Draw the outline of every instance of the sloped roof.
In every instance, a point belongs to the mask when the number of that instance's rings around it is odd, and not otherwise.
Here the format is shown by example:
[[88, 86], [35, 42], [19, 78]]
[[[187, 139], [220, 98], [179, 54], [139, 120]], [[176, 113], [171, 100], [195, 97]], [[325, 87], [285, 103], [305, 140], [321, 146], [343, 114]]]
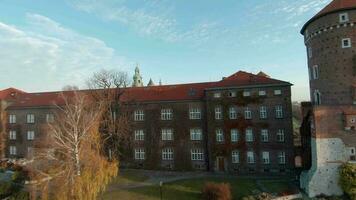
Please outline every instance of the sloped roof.
[[19, 90], [15, 88], [6, 88], [8, 89], [0, 90], [0, 100], [6, 100], [15, 98], [18, 94], [22, 94], [26, 92]]
[[308, 25], [317, 19], [328, 14], [344, 10], [355, 9], [356, 7], [356, 0], [334, 0], [329, 4], [313, 17], [305, 24], [301, 30], [301, 34], [304, 34], [304, 32]]
[[[124, 93], [120, 100], [129, 102], [132, 101], [139, 102], [162, 101], [193, 100], [198, 100], [204, 98], [204, 91], [208, 89], [227, 87], [236, 87], [258, 85], [274, 84], [287, 85], [292, 85], [288, 82], [282, 81], [241, 71], [240, 71], [220, 81], [216, 82], [195, 83], [185, 84], [169, 85], [142, 87], [131, 87], [123, 89]], [[43, 106], [60, 105], [64, 103], [63, 99], [62, 92], [46, 92], [42, 93], [28, 93], [19, 95], [16, 102], [8, 108], [23, 107], [36, 107]], [[74, 94], [72, 90], [63, 92], [65, 96]], [[89, 92], [89, 90], [81, 90], [81, 92]]]

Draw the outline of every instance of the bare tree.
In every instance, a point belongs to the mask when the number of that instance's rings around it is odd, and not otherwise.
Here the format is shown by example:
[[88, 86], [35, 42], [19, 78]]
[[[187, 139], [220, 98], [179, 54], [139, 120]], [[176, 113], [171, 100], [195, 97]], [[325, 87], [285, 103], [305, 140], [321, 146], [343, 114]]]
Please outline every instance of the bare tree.
[[63, 96], [64, 105], [58, 106], [54, 122], [48, 124], [48, 133], [41, 138], [36, 146], [36, 152], [34, 156], [34, 161], [31, 167], [33, 174], [32, 178], [34, 181], [33, 185], [38, 185], [41, 189], [41, 196], [45, 199], [46, 195], [46, 191], [49, 191], [51, 198], [56, 199], [95, 199], [98, 193], [104, 189], [111, 177], [116, 176], [117, 170], [117, 162], [109, 162], [102, 155], [101, 149], [103, 144], [101, 143], [99, 129], [100, 119], [102, 115], [104, 104], [100, 101], [96, 101], [82, 92], [71, 91], [67, 92]]
[[120, 98], [124, 95], [125, 89], [130, 83], [127, 73], [121, 71], [111, 70], [101, 70], [101, 71], [94, 73], [92, 77], [87, 80], [87, 85], [90, 90], [90, 92], [95, 100], [105, 102], [103, 103], [104, 111], [101, 120], [100, 128], [101, 136], [107, 156], [108, 156], [111, 160], [114, 156], [117, 160], [120, 156], [120, 147], [122, 147], [121, 143], [122, 144], [128, 141], [129, 121], [129, 116], [127, 111]]

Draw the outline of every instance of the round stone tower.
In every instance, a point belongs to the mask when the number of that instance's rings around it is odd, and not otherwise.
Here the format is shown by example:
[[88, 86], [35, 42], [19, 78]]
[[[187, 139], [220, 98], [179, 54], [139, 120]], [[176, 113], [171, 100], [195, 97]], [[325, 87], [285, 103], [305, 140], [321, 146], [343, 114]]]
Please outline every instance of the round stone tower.
[[356, 56], [355, 52], [356, 48], [356, 0], [334, 0], [304, 25], [301, 32], [304, 36], [307, 49], [309, 75], [310, 79], [310, 86], [311, 98], [314, 105], [345, 105], [356, 104], [355, 92], [356, 84]]

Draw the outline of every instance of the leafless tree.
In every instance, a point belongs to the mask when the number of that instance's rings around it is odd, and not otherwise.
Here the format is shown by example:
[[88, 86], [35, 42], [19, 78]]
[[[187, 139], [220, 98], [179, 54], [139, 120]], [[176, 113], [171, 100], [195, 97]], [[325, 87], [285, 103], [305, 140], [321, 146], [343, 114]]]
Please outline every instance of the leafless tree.
[[103, 102], [104, 111], [101, 117], [100, 131], [106, 154], [111, 160], [114, 156], [116, 159], [120, 157], [120, 148], [122, 147], [121, 143], [122, 144], [128, 141], [129, 121], [129, 114], [126, 109], [121, 99], [125, 92], [125, 88], [130, 84], [127, 73], [121, 71], [111, 70], [102, 70], [93, 74], [93, 76], [87, 80], [87, 85], [93, 98], [97, 100]]

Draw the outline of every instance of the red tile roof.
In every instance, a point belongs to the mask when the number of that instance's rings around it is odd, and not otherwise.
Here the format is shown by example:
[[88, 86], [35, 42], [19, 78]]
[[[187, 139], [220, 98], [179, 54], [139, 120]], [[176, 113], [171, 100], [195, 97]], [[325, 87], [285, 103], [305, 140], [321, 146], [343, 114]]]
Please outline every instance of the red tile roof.
[[14, 99], [18, 94], [22, 94], [26, 92], [13, 88], [6, 88], [8, 89], [0, 90], [0, 100], [5, 100]]
[[[123, 89], [124, 91], [121, 101], [135, 101], [139, 102], [160, 101], [194, 100], [198, 100], [204, 98], [204, 90], [225, 87], [236, 87], [256, 85], [266, 85], [270, 84], [287, 85], [291, 85], [290, 83], [278, 80], [241, 71], [240, 71], [220, 81], [216, 82], [197, 83], [170, 85], [155, 86], [141, 87], [132, 87]], [[60, 92], [47, 92], [43, 93], [27, 93], [18, 96], [16, 103], [12, 104], [9, 108], [22, 107], [31, 107], [48, 106], [56, 104], [59, 105], [63, 104], [63, 99]], [[63, 92], [66, 96], [74, 93], [70, 91]], [[90, 92], [87, 90], [82, 90], [82, 92]]]
[[304, 34], [304, 32], [308, 25], [317, 19], [330, 13], [341, 11], [343, 10], [354, 9], [356, 8], [356, 0], [334, 0], [324, 8], [312, 18], [304, 25], [301, 31], [302, 34]]

